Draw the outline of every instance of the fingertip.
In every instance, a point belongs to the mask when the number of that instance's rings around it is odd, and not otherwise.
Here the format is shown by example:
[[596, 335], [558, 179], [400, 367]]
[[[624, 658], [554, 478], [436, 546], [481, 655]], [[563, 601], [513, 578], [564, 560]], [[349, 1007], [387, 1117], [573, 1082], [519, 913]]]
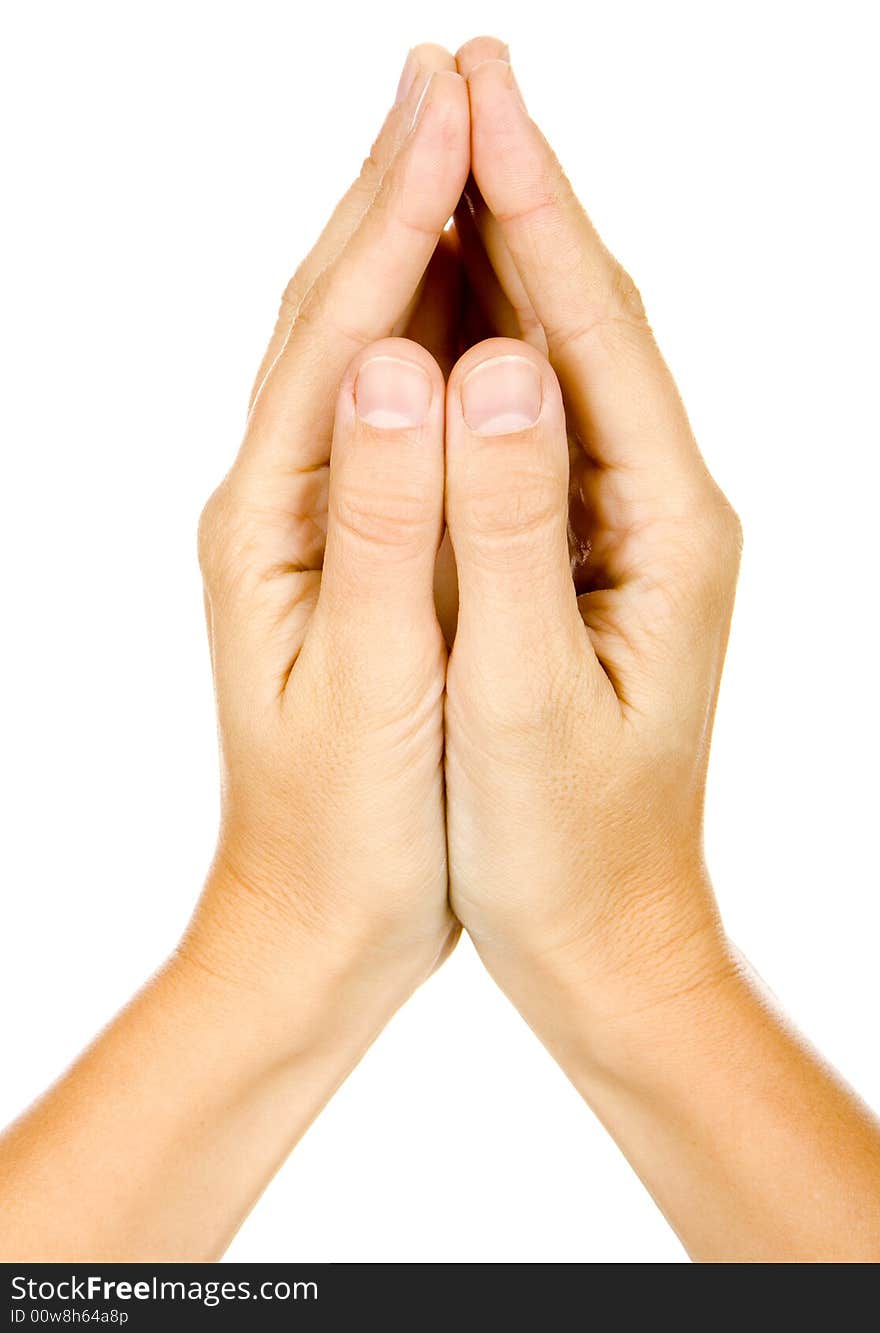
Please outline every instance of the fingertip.
[[467, 77], [469, 84], [476, 86], [490, 85], [496, 83], [509, 90], [515, 90], [516, 85], [510, 60], [500, 57], [491, 56], [472, 64]]
[[443, 380], [436, 362], [424, 348], [404, 338], [383, 338], [364, 347], [350, 362], [341, 388], [330, 459], [327, 539], [322, 578], [321, 603], [326, 610], [385, 628], [394, 607], [433, 616], [432, 587], [434, 563], [442, 532], [443, 496]]
[[454, 68], [435, 70], [429, 77], [413, 119], [413, 129], [420, 128], [424, 122], [430, 118], [439, 123], [445, 118], [451, 125], [466, 126], [467, 122], [468, 100], [466, 82]]
[[506, 118], [515, 113], [520, 120], [525, 113], [525, 103], [509, 60], [497, 58], [489, 58], [479, 62], [472, 67], [467, 77], [470, 104], [475, 116], [486, 117], [494, 111], [496, 117], [503, 112]]
[[488, 35], [482, 35], [470, 39], [459, 48], [455, 57], [458, 68], [463, 77], [467, 78], [475, 67], [486, 60], [504, 60], [509, 61], [509, 49], [506, 43], [496, 37]]
[[404, 337], [389, 336], [384, 338], [373, 340], [358, 351], [352, 358], [347, 368], [346, 379], [353, 384], [359, 367], [370, 358], [379, 355], [393, 356], [416, 363], [436, 382], [443, 383], [441, 372], [434, 358], [426, 348], [414, 340]]
[[422, 68], [433, 71], [446, 70], [456, 71], [456, 58], [447, 48], [439, 44], [426, 42], [415, 45], [411, 50], [410, 54]]
[[564, 419], [561, 391], [556, 375], [546, 357], [531, 344], [513, 338], [491, 338], [473, 346], [459, 359], [450, 376], [447, 388], [447, 411], [449, 418], [458, 420], [466, 433], [481, 436], [511, 436], [550, 424], [555, 427]]
[[381, 432], [402, 430], [419, 431], [430, 426], [444, 410], [444, 382], [441, 370], [435, 359], [423, 346], [407, 338], [390, 337], [373, 342], [359, 351], [350, 363], [340, 389], [341, 406], [348, 406], [359, 424]]
[[432, 388], [428, 375], [416, 362], [390, 355], [373, 355], [359, 370], [354, 386], [354, 402], [356, 414], [361, 423], [382, 431], [418, 429], [422, 427], [429, 413], [432, 397]]
[[562, 550], [565, 532], [564, 520], [568, 487], [569, 463], [564, 409], [558, 381], [547, 359], [533, 346], [512, 338], [491, 338], [469, 349], [454, 367], [447, 386], [446, 439], [447, 520], [454, 540], [469, 547], [486, 539], [496, 548], [500, 537], [511, 546], [533, 540], [538, 527], [555, 534], [550, 539]]
[[411, 48], [406, 57], [397, 88], [393, 109], [402, 115], [413, 114], [413, 106], [417, 107], [434, 72], [445, 70], [456, 71], [455, 57], [445, 48], [433, 43], [421, 43]]
[[490, 59], [481, 62], [472, 69], [467, 80], [473, 174], [489, 208], [499, 217], [506, 217], [517, 210], [519, 204], [512, 202], [524, 194], [533, 194], [535, 182], [545, 170], [544, 153], [538, 151], [534, 138], [534, 125], [528, 113], [510, 64], [504, 60]]
[[444, 70], [432, 74], [415, 113], [410, 138], [411, 152], [406, 155], [401, 168], [409, 177], [406, 188], [426, 212], [435, 214], [441, 201], [447, 201], [443, 206], [447, 220], [452, 214], [466, 182], [470, 163], [470, 117], [466, 83], [456, 71]]
[[446, 518], [457, 564], [460, 594], [460, 623], [466, 639], [483, 644], [482, 653], [505, 655], [528, 644], [541, 651], [569, 645], [582, 633], [570, 570], [567, 537], [569, 463], [564, 414], [558, 384], [548, 361], [533, 347], [516, 339], [494, 338], [469, 349], [453, 370], [447, 392]]

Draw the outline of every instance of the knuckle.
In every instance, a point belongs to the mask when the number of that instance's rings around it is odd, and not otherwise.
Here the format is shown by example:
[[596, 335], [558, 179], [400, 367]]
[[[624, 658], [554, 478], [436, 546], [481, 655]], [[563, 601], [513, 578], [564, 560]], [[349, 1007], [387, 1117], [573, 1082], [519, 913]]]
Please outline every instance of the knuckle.
[[224, 485], [222, 482], [209, 497], [200, 514], [197, 527], [197, 547], [199, 566], [206, 580], [215, 573], [222, 528], [221, 513], [225, 504]]
[[355, 187], [358, 192], [371, 193], [375, 190], [382, 178], [385, 170], [385, 165], [382, 139], [381, 134], [372, 144], [369, 152], [362, 162], [359, 176]]
[[198, 523], [197, 534], [197, 546], [199, 565], [206, 585], [213, 586], [224, 583], [234, 563], [233, 551], [242, 541], [242, 518], [240, 508], [228, 478], [218, 485], [203, 507]]
[[634, 280], [626, 269], [619, 262], [614, 261], [611, 276], [611, 291], [616, 309], [630, 322], [637, 325], [646, 323], [646, 310], [641, 294]]
[[459, 508], [466, 531], [491, 542], [494, 538], [506, 543], [519, 538], [529, 538], [553, 528], [563, 521], [565, 495], [558, 478], [548, 472], [524, 470], [506, 477], [506, 484], [499, 486], [497, 475], [487, 479], [486, 483], [469, 487], [459, 498]]
[[331, 331], [339, 341], [351, 347], [353, 353], [360, 349], [369, 339], [365, 331], [348, 320], [343, 313], [349, 304], [344, 300], [344, 284], [340, 284], [340, 276], [336, 264], [331, 264], [314, 281], [297, 307], [294, 327], [307, 343], [322, 331]]
[[[533, 651], [521, 657], [506, 670], [499, 670], [479, 688], [481, 725], [492, 738], [491, 744], [499, 759], [510, 758], [512, 754], [528, 755], [538, 769], [543, 770], [550, 757], [574, 748], [574, 741], [589, 695], [584, 682], [568, 657], [549, 651], [549, 646], [536, 643]], [[460, 703], [460, 695], [472, 693], [472, 681], [461, 691], [455, 677], [456, 662], [453, 655], [451, 688], [447, 687], [454, 719]]]
[[742, 526], [738, 515], [724, 495], [715, 488], [712, 493], [702, 504], [694, 527], [695, 553], [693, 564], [698, 589], [714, 600], [720, 590], [733, 586], [737, 579], [742, 543]]
[[[587, 344], [597, 339], [616, 354], [644, 345], [645, 336], [651, 337], [651, 328], [640, 292], [628, 272], [616, 261], [612, 261], [610, 272], [604, 276], [596, 288], [596, 294], [585, 303], [580, 317], [569, 324], [545, 325], [548, 337], [555, 344], [557, 356], [561, 349], [570, 345]], [[580, 262], [578, 286], [588, 290], [597, 284], [591, 269]]]
[[339, 487], [334, 499], [332, 520], [343, 535], [362, 545], [383, 547], [404, 552], [423, 540], [428, 526], [432, 523], [434, 516], [427, 508], [424, 497], [413, 488], [383, 492], [368, 486], [349, 483]]
[[406, 188], [406, 181], [390, 180], [376, 194], [376, 208], [385, 225], [411, 235], [420, 240], [437, 240], [436, 201], [429, 192]]
[[303, 275], [304, 266], [300, 265], [289, 280], [281, 296], [279, 310], [279, 319], [286, 319], [295, 313], [302, 299], [306, 285]]
[[308, 328], [319, 323], [323, 306], [326, 304], [329, 286], [328, 272], [324, 270], [314, 280], [297, 305], [296, 314], [296, 325]]
[[719, 564], [725, 565], [737, 562], [742, 548], [742, 526], [738, 515], [724, 495], [718, 491], [708, 506], [707, 525], [711, 552]]
[[744, 534], [742, 521], [739, 514], [730, 503], [725, 501], [727, 511], [726, 520], [728, 527], [728, 536], [730, 548], [734, 558], [739, 561], [743, 552]]

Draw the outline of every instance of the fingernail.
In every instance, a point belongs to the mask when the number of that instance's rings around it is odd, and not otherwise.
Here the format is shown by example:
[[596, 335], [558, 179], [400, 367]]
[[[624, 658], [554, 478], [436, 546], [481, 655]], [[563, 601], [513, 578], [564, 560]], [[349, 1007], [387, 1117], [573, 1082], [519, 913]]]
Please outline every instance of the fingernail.
[[412, 428], [420, 425], [427, 416], [432, 396], [431, 382], [425, 371], [416, 363], [389, 356], [377, 356], [363, 363], [358, 372], [355, 388], [356, 411], [361, 420], [372, 426], [384, 429]]
[[413, 52], [410, 51], [405, 62], [396, 93], [394, 105], [397, 106], [404, 102], [412, 90], [419, 72], [419, 63]]
[[542, 385], [539, 371], [529, 359], [515, 355], [507, 355], [485, 361], [472, 370], [465, 378], [461, 387], [462, 410], [468, 427], [477, 434], [490, 436], [515, 433], [529, 428], [535, 424], [540, 416], [542, 404]]

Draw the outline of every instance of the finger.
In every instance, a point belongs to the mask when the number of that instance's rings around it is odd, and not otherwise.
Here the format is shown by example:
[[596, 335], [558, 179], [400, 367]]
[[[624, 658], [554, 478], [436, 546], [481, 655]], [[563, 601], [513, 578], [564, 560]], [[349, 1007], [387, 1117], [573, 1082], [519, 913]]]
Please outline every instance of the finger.
[[254, 404], [242, 451], [242, 464], [275, 479], [327, 463], [335, 390], [350, 359], [359, 349], [389, 334], [405, 311], [427, 267], [441, 233], [458, 200], [468, 169], [468, 112], [465, 85], [456, 73], [441, 71], [431, 76], [413, 127], [386, 172], [375, 197], [340, 255], [318, 277], [301, 305], [297, 319]]
[[466, 80], [476, 66], [488, 60], [510, 61], [510, 54], [508, 45], [500, 39], [490, 35], [482, 35], [470, 39], [459, 48], [455, 56], [456, 65], [459, 72]]
[[428, 626], [432, 645], [438, 632], [433, 604], [433, 570], [442, 530], [444, 386], [439, 367], [425, 349], [405, 339], [386, 339], [370, 345], [355, 357], [346, 373], [337, 398], [331, 462], [327, 541], [318, 610], [319, 623], [332, 620], [336, 637], [369, 639], [379, 655], [389, 656], [389, 639], [406, 640]]
[[255, 380], [250, 400], [251, 406], [268, 371], [283, 347], [301, 302], [319, 273], [344, 247], [370, 203], [390, 162], [407, 132], [420, 97], [431, 74], [438, 69], [455, 70], [455, 59], [445, 48], [431, 44], [421, 44], [408, 53], [393, 104], [356, 179], [336, 207], [318, 240], [291, 278], [283, 294], [275, 327]]
[[570, 573], [567, 537], [568, 457], [564, 411], [558, 382], [545, 358], [523, 342], [494, 338], [469, 350], [454, 368], [447, 391], [446, 514], [458, 570], [460, 605], [456, 644], [463, 640], [491, 679], [494, 668], [500, 679], [510, 674], [510, 664], [558, 662], [571, 652], [583, 657], [587, 644]]
[[529, 117], [507, 61], [492, 59], [475, 64], [468, 77], [472, 125], [473, 172], [487, 205], [497, 220], [530, 300], [546, 334], [550, 359], [558, 374], [579, 436], [591, 457], [603, 466], [618, 468], [637, 480], [673, 466], [697, 478], [706, 475], [675, 386], [656, 346], [635, 287], [600, 240], [547, 143]]
[[[493, 307], [499, 333], [508, 333], [511, 326], [511, 335], [529, 341], [546, 355], [547, 346], [543, 331], [507, 245], [501, 228], [491, 211], [487, 207], [475, 179], [471, 176], [456, 214], [457, 223], [462, 235], [475, 234], [479, 241], [479, 246], [465, 247], [465, 256], [473, 262], [481, 251], [495, 277], [497, 292], [493, 294], [490, 286], [487, 295]], [[477, 65], [487, 60], [510, 61], [509, 49], [505, 43], [495, 37], [481, 36], [468, 41], [456, 52], [456, 63], [459, 73], [466, 79]], [[485, 281], [474, 275], [473, 280], [484, 290]]]

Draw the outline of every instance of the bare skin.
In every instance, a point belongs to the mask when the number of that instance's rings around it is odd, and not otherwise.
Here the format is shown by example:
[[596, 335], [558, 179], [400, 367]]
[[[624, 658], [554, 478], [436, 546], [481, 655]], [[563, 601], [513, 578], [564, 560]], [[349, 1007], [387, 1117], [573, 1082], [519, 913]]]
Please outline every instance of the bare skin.
[[[447, 672], [446, 761], [451, 902], [486, 964], [615, 1137], [696, 1260], [876, 1260], [880, 1255], [880, 1133], [876, 1119], [787, 1025], [724, 934], [702, 853], [703, 794], [712, 723], [735, 592], [741, 537], [736, 516], [708, 473], [633, 283], [601, 243], [542, 136], [527, 115], [502, 44], [480, 38], [458, 52], [458, 67], [469, 83], [472, 175], [479, 192], [476, 219], [497, 269], [493, 303], [524, 341], [487, 343], [466, 353], [451, 375], [447, 396], [446, 514], [458, 565], [461, 600], [458, 629]], [[467, 379], [492, 356], [514, 355], [541, 380], [541, 414], [514, 433], [484, 434], [467, 427]], [[577, 477], [591, 543], [589, 559], [572, 584], [568, 534], [572, 475]]]
[[[261, 367], [239, 456], [201, 515], [199, 545], [221, 741], [222, 820], [216, 856], [189, 930], [168, 963], [62, 1079], [8, 1131], [0, 1144], [0, 1252], [16, 1259], [206, 1259], [219, 1257], [275, 1170], [396, 1009], [452, 948], [460, 929], [448, 902], [442, 756], [446, 650], [433, 605], [433, 572], [443, 528], [444, 379], [433, 356], [418, 343], [388, 336], [413, 321], [438, 353], [447, 324], [427, 267], [466, 180], [469, 150], [467, 90], [450, 54], [431, 47], [416, 53], [418, 78], [390, 113], [362, 173], [286, 291], [278, 326]], [[376, 427], [382, 371], [397, 366], [402, 356], [423, 414], [417, 427]]]
[[217, 1259], [276, 1169], [393, 1013], [468, 931], [486, 965], [617, 1141], [697, 1261], [872, 1261], [880, 1259], [880, 1127], [870, 1112], [776, 1012], [725, 935], [702, 854], [702, 792], [738, 568], [740, 524], [707, 470], [633, 284], [600, 241], [524, 105], [502, 43], [479, 37], [456, 54], [424, 46], [410, 54], [397, 100], [358, 179], [290, 283], [255, 384], [241, 453], [204, 510], [199, 536], [221, 740], [223, 813], [216, 857], [190, 928], [165, 966], [60, 1081], [0, 1139], [0, 1253], [14, 1260]]

